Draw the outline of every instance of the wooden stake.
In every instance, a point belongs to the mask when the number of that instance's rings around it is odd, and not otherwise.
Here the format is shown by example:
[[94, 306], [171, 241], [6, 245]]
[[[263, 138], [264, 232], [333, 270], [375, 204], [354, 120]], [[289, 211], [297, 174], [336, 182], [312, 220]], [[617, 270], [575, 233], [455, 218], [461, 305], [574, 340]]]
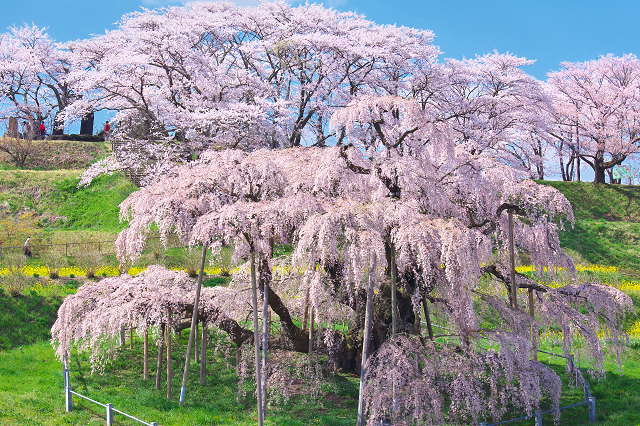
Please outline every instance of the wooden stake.
[[375, 278], [376, 256], [375, 252], [372, 252], [370, 258], [369, 275], [367, 291], [367, 298], [365, 316], [364, 334], [362, 355], [358, 411], [357, 422], [357, 426], [363, 426], [367, 423], [364, 417], [364, 378], [366, 374], [366, 362], [368, 358], [368, 353], [370, 349], [370, 341], [373, 318], [373, 305]]
[[189, 339], [185, 361], [180, 398], [179, 399], [179, 405], [183, 405], [186, 392], [186, 385], [190, 363], [191, 352], [193, 347], [194, 337], [197, 320], [199, 301], [202, 284], [202, 280], [207, 251], [207, 245], [203, 243], [203, 247], [199, 273], [198, 277], [191, 324]]
[[200, 363], [199, 349], [198, 345], [199, 337], [199, 323], [198, 320], [196, 323], [196, 327], [194, 337], [194, 362], [196, 363]]
[[261, 376], [260, 355], [260, 343], [258, 313], [257, 290], [257, 284], [255, 266], [255, 255], [252, 250], [251, 255], [251, 268], [252, 290], [252, 295], [254, 324], [254, 335], [255, 357], [256, 380], [257, 394], [258, 416], [259, 426], [263, 426], [263, 416]]
[[160, 391], [161, 385], [161, 377], [162, 367], [164, 348], [164, 327], [162, 324], [160, 332], [161, 333], [160, 340], [158, 346], [157, 368], [156, 381], [156, 389]]
[[130, 349], [133, 349], [133, 327], [134, 326], [130, 325]]
[[201, 348], [200, 357], [201, 355], [200, 372], [200, 384], [204, 385], [206, 381], [206, 369], [207, 355], [206, 357], [207, 351], [207, 327], [206, 322], [203, 322], [202, 325]]
[[148, 380], [148, 374], [149, 368], [148, 364], [149, 360], [148, 353], [148, 329], [145, 329], [144, 336], [144, 344], [143, 349], [144, 355], [143, 376], [144, 381]]
[[314, 315], [314, 309], [313, 304], [310, 308], [309, 332], [308, 336], [309, 338], [309, 345], [308, 349], [309, 359], [309, 377], [311, 377], [312, 371], [312, 356], [313, 350], [314, 328], [314, 324], [315, 320]]
[[263, 349], [262, 365], [263, 391], [263, 411], [262, 409], [263, 421], [266, 410], [267, 398], [267, 379], [266, 370], [268, 347], [268, 286], [265, 281], [263, 291], [263, 343], [262, 341]]
[[168, 316], [166, 327], [167, 353], [167, 398], [171, 399], [172, 395], [171, 392], [172, 370], [172, 360], [171, 329], [170, 322], [171, 314], [171, 310], [168, 306], [167, 311], [167, 318]]
[[423, 297], [422, 301], [425, 314], [425, 319], [427, 326], [429, 337], [432, 341], [433, 339], [433, 333], [432, 326], [430, 318], [430, 314], [428, 304], [426, 297]]
[[510, 261], [511, 267], [510, 273], [511, 285], [511, 301], [513, 309], [517, 309], [517, 288], [515, 274], [515, 260], [514, 237], [513, 213], [513, 209], [508, 209], [509, 238]]
[[303, 321], [302, 328], [303, 330], [307, 329], [307, 322], [308, 318], [309, 304], [310, 288], [308, 288], [305, 294], [305, 299], [304, 303], [305, 309], [304, 307]]
[[[533, 289], [529, 288], [528, 293], [529, 311], [533, 321], [534, 319], [535, 321], [534, 299]], [[533, 359], [537, 361], [537, 354], [536, 339], [534, 338], [535, 328], [532, 321], [531, 329], [531, 336], [533, 348]]]
[[397, 276], [395, 248], [393, 244], [394, 243], [390, 243], [391, 251], [391, 291], [392, 325], [392, 337], [397, 333], [397, 303], [396, 286]]

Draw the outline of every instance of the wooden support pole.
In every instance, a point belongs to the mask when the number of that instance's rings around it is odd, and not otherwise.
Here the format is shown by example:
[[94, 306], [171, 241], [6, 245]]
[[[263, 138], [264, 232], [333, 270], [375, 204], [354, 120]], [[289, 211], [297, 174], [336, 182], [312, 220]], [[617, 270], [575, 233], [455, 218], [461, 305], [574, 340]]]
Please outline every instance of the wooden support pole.
[[130, 349], [133, 349], [133, 338], [134, 340], [133, 331], [133, 325], [130, 325]]
[[514, 240], [513, 209], [509, 208], [508, 211], [509, 237], [510, 263], [511, 268], [510, 272], [511, 288], [511, 303], [513, 308], [517, 310], [517, 288], [515, 270], [515, 255]]
[[429, 337], [432, 341], [433, 339], [433, 333], [432, 326], [430, 318], [430, 313], [427, 300], [426, 297], [423, 297], [422, 301], [425, 314], [425, 319], [427, 326]]
[[164, 348], [164, 325], [160, 325], [160, 334], [161, 332], [160, 340], [158, 346], [157, 368], [156, 379], [156, 389], [160, 391], [161, 385], [161, 379], [162, 367]]
[[537, 340], [535, 334], [535, 327], [533, 322], [535, 321], [534, 295], [533, 290], [529, 287], [528, 292], [529, 312], [532, 318], [531, 331], [531, 336], [533, 348], [533, 359], [537, 361], [537, 343], [536, 345]]
[[304, 308], [303, 321], [302, 328], [303, 330], [307, 329], [308, 314], [309, 310], [309, 306], [310, 288], [307, 288], [307, 290], [305, 294]]
[[195, 297], [188, 345], [185, 360], [185, 366], [183, 374], [181, 391], [179, 401], [179, 405], [183, 405], [186, 392], [186, 384], [189, 370], [191, 353], [193, 345], [198, 313], [200, 295], [202, 284], [202, 280], [204, 272], [204, 267], [207, 251], [207, 245], [203, 244], [202, 254], [199, 273], [198, 277]]
[[194, 362], [196, 363], [200, 363], [199, 348], [199, 322], [200, 321], [196, 320], [196, 327], [194, 337]]
[[262, 409], [263, 423], [266, 410], [267, 400], [267, 378], [266, 371], [268, 348], [268, 286], [265, 281], [263, 291], [263, 340], [262, 345], [263, 349], [262, 358], [262, 377], [263, 381], [262, 385], [263, 389], [263, 411]]
[[312, 374], [312, 355], [314, 347], [313, 345], [314, 333], [314, 324], [315, 320], [314, 315], [314, 306], [312, 305], [310, 306], [309, 325], [309, 330], [308, 334], [309, 338], [309, 345], [308, 349], [309, 359], [309, 378]]
[[144, 343], [143, 350], [144, 354], [143, 371], [143, 378], [145, 381], [148, 380], [148, 374], [149, 368], [148, 364], [149, 360], [148, 351], [148, 329], [145, 329], [144, 336]]
[[397, 333], [397, 305], [396, 284], [397, 278], [396, 259], [395, 248], [394, 244], [390, 242], [391, 252], [391, 292], [392, 326], [392, 337]]
[[207, 351], [207, 327], [206, 322], [202, 322], [201, 350], [200, 354], [201, 358], [200, 369], [200, 384], [204, 385], [206, 381], [206, 373]]
[[263, 414], [261, 377], [260, 354], [260, 334], [258, 316], [257, 287], [257, 283], [255, 267], [255, 255], [253, 251], [251, 253], [251, 268], [252, 290], [253, 314], [255, 357], [256, 383], [258, 414], [258, 418], [259, 426], [263, 426]]
[[172, 370], [172, 348], [171, 327], [170, 323], [171, 315], [171, 310], [168, 306], [167, 311], [166, 337], [167, 345], [167, 398], [171, 399], [172, 395], [171, 392]]
[[373, 318], [373, 305], [375, 278], [376, 256], [375, 252], [372, 252], [370, 257], [369, 276], [367, 290], [367, 296], [365, 316], [364, 334], [361, 367], [360, 384], [359, 399], [357, 421], [357, 426], [363, 426], [367, 423], [364, 417], [364, 380], [366, 373], [366, 362], [368, 358], [368, 354], [370, 347], [370, 341]]

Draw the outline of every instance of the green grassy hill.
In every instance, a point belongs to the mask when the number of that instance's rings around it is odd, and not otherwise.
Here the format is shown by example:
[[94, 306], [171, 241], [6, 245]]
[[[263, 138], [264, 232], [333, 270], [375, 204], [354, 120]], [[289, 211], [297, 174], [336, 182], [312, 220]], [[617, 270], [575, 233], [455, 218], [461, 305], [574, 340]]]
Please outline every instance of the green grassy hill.
[[[84, 169], [96, 161], [106, 156], [111, 150], [111, 144], [107, 142], [56, 141], [42, 141], [36, 140], [31, 142], [31, 149], [24, 168], [34, 170]], [[15, 169], [15, 167], [10, 161], [10, 157], [5, 153], [0, 152], [0, 169]]]
[[561, 191], [572, 204], [576, 220], [574, 229], [567, 228], [560, 236], [562, 246], [577, 260], [595, 264], [601, 264], [619, 267], [629, 274], [636, 275], [640, 274], [640, 187], [579, 182], [540, 181], [539, 183], [551, 186]]
[[77, 189], [77, 185], [82, 171], [76, 170], [38, 171], [26, 170], [0, 170], [0, 206], [4, 214], [15, 215], [26, 211], [36, 213], [43, 228], [53, 230], [91, 229], [109, 231], [120, 231], [123, 227], [118, 220], [119, 211], [118, 206], [130, 193], [138, 189], [121, 174], [100, 177], [90, 187]]

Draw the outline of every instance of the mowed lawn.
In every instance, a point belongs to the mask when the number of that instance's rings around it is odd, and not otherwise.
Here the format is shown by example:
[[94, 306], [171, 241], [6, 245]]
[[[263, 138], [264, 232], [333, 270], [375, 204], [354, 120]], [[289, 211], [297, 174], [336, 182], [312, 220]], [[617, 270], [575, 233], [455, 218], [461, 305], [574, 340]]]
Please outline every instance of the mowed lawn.
[[[142, 354], [140, 342], [136, 339], [134, 349], [123, 348], [117, 360], [107, 368], [104, 374], [91, 374], [86, 357], [74, 357], [71, 362], [71, 380], [74, 390], [149, 422], [156, 421], [161, 425], [253, 425], [257, 423], [255, 405], [249, 380], [244, 387], [248, 396], [239, 403], [237, 399], [238, 387], [234, 369], [219, 355], [215, 357], [216, 361], [208, 364], [208, 380], [204, 386], [199, 384], [197, 366], [193, 363], [185, 406], [179, 408], [178, 397], [184, 359], [179, 355], [184, 349], [185, 339], [174, 342], [174, 374], [171, 401], [166, 398], [165, 366], [163, 366], [163, 388], [155, 391], [155, 360], [150, 362], [150, 378], [145, 383], [142, 379]], [[0, 353], [0, 425], [105, 425], [105, 416], [103, 408], [75, 397], [73, 413], [65, 413], [62, 365], [55, 359], [52, 347], [45, 342]], [[337, 376], [324, 387], [317, 399], [307, 395], [294, 396], [287, 404], [269, 407], [265, 424], [292, 426], [317, 425], [338, 426], [354, 425], [357, 408], [358, 382], [357, 377]], [[640, 349], [630, 349], [624, 359], [621, 375], [612, 359], [608, 360], [606, 377], [599, 381], [585, 374], [597, 403], [597, 424], [611, 426], [640, 426]], [[555, 369], [564, 381], [562, 406], [583, 401], [582, 388], [573, 387], [564, 372], [563, 361], [541, 354], [540, 360]], [[587, 405], [562, 411], [561, 426], [589, 425]], [[116, 414], [116, 420], [124, 425], [136, 424]], [[544, 424], [554, 424], [553, 414], [544, 415]], [[522, 413], [514, 410], [508, 413], [506, 418], [519, 417]], [[532, 424], [533, 419], [512, 424], [522, 426]], [[547, 347], [557, 352], [561, 348]]]
[[[70, 364], [72, 386], [75, 391], [103, 403], [112, 403], [115, 408], [148, 422], [156, 421], [160, 425], [253, 425], [257, 423], [257, 413], [250, 380], [245, 381], [246, 397], [238, 401], [238, 386], [234, 367], [235, 355], [226, 360], [220, 355], [209, 357], [207, 384], [199, 385], [198, 365], [193, 362], [184, 407], [178, 405], [187, 336], [183, 338], [175, 339], [173, 345], [173, 361], [172, 400], [166, 398], [166, 365], [163, 364], [162, 390], [155, 390], [156, 359], [151, 355], [149, 381], [142, 381], [142, 349], [140, 339], [134, 339], [134, 349], [122, 348], [119, 358], [105, 370], [104, 374], [92, 373], [86, 357], [72, 357]], [[105, 414], [103, 408], [74, 396], [74, 411], [65, 413], [65, 403], [62, 364], [56, 360], [53, 349], [47, 341], [22, 347], [22, 352], [17, 348], [0, 353], [0, 425], [105, 425]], [[268, 408], [265, 425], [305, 426], [310, 425], [344, 426], [355, 424], [358, 393], [358, 378], [348, 376], [337, 376], [321, 387], [320, 395], [316, 398], [304, 394], [293, 396], [288, 403]], [[117, 414], [115, 419], [123, 425], [137, 424]], [[156, 347], [150, 344], [150, 352], [156, 354]], [[246, 356], [251, 356], [252, 351], [246, 350]]]

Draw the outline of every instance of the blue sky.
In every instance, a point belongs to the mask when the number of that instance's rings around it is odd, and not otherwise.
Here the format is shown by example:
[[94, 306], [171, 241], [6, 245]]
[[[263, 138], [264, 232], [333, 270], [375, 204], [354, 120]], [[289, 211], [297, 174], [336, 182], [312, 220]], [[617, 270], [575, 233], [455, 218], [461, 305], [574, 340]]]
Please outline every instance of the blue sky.
[[[392, 24], [432, 30], [436, 36], [435, 42], [444, 53], [444, 57], [461, 58], [485, 54], [496, 50], [501, 53], [508, 52], [537, 61], [524, 70], [539, 79], [546, 80], [547, 72], [558, 69], [561, 61], [584, 61], [597, 58], [601, 54], [612, 53], [618, 56], [629, 52], [640, 56], [640, 38], [636, 23], [640, 15], [640, 2], [633, 0], [610, 0], [606, 1], [584, 0], [419, 0], [326, 0], [323, 5], [345, 11], [353, 10], [380, 24]], [[182, 4], [182, 1], [160, 0], [112, 0], [108, 2], [80, 0], [0, 0], [3, 4], [0, 16], [0, 32], [13, 24], [34, 23], [41, 27], [48, 27], [49, 34], [58, 41], [86, 38], [113, 28], [122, 15], [140, 9]], [[238, 5], [257, 5], [256, 0], [235, 0]], [[100, 115], [96, 120], [105, 121]], [[295, 4], [299, 0], [287, 0]], [[70, 132], [78, 132], [73, 127]]]
[[[444, 52], [444, 56], [461, 59], [498, 50], [537, 60], [536, 64], [528, 68], [527, 72], [542, 80], [546, 79], [546, 73], [559, 67], [561, 61], [583, 61], [596, 58], [601, 54], [611, 53], [618, 55], [629, 53], [640, 54], [640, 38], [637, 21], [640, 16], [640, 2], [632, 0], [610, 0], [606, 1], [582, 0], [448, 0], [327, 0], [324, 5], [342, 10], [354, 10], [381, 24], [393, 24], [432, 30], [436, 36], [435, 42]], [[108, 2], [80, 0], [1, 0], [3, 4], [0, 19], [0, 32], [13, 24], [30, 23], [49, 28], [48, 33], [60, 41], [82, 38], [111, 29], [123, 14], [137, 10], [141, 7], [154, 8], [183, 2], [162, 0], [112, 0]], [[239, 5], [256, 5], [256, 0], [235, 0]]]

